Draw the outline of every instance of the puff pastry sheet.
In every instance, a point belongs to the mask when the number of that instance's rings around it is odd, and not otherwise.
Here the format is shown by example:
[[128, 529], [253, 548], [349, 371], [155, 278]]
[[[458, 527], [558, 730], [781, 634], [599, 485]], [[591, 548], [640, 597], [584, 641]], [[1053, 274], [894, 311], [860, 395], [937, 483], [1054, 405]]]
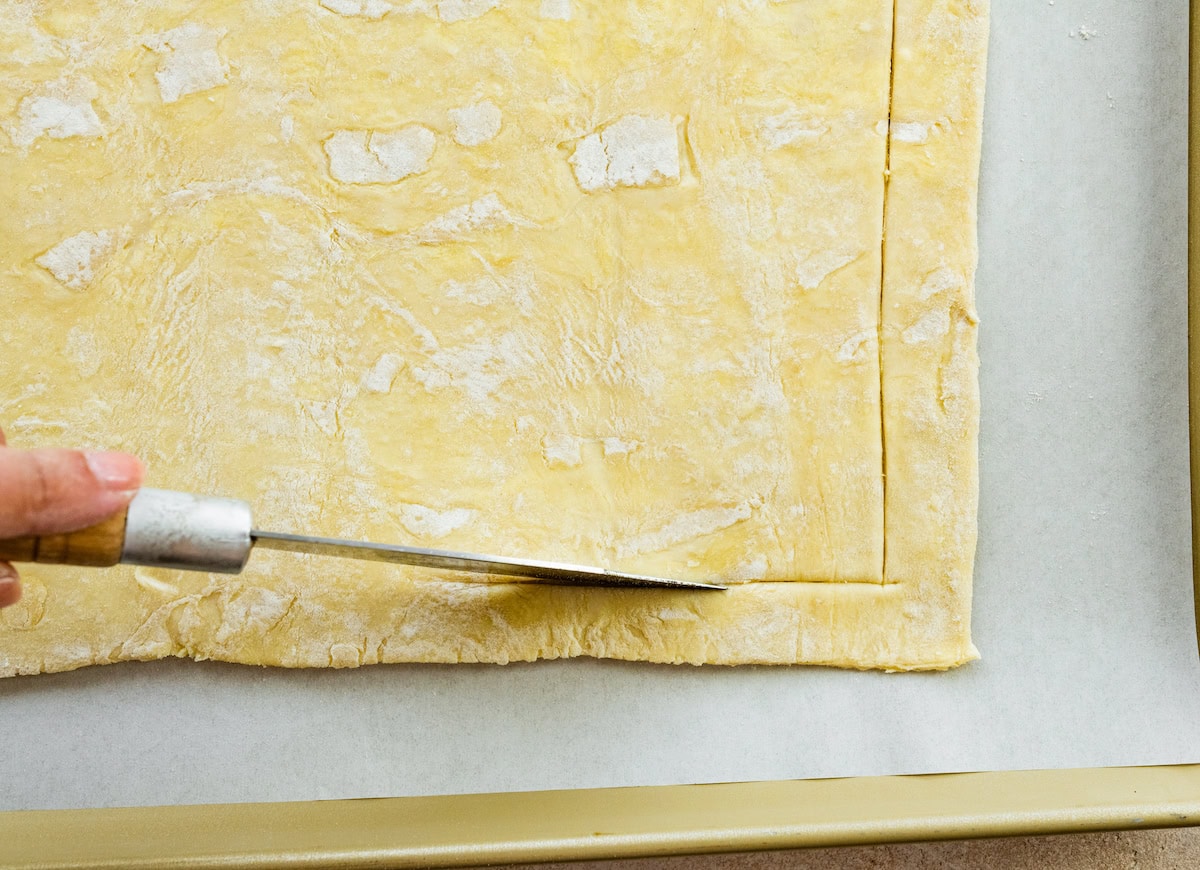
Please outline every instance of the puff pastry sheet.
[[670, 663], [800, 663], [899, 670], [948, 668], [977, 657], [970, 639], [971, 578], [976, 530], [975, 206], [987, 30], [987, 0], [683, 0], [677, 3], [526, 0], [216, 0], [156, 3], [0, 0], [0, 281], [0, 416], [14, 445], [64, 444], [134, 450], [147, 460], [152, 485], [250, 500], [260, 527], [587, 563], [732, 584], [725, 594], [550, 588], [276, 553], [258, 553], [238, 578], [124, 567], [107, 571], [27, 565], [23, 602], [0, 612], [0, 676], [178, 655], [293, 668], [397, 662], [500, 662], [583, 655]]

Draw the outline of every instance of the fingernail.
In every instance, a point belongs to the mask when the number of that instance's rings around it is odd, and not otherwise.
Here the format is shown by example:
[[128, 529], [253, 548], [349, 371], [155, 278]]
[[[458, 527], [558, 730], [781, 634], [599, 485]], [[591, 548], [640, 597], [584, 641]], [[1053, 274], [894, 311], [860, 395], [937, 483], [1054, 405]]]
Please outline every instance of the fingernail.
[[143, 475], [143, 466], [137, 458], [127, 454], [112, 452], [85, 452], [85, 459], [91, 473], [104, 488], [117, 491], [126, 491], [135, 489], [140, 485]]

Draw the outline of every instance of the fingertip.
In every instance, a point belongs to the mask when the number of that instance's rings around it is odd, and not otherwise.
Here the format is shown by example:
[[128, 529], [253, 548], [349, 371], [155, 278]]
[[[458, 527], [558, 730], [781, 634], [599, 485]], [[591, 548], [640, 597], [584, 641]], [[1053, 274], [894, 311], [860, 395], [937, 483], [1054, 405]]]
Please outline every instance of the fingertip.
[[119, 492], [134, 491], [140, 486], [144, 476], [144, 467], [140, 459], [130, 454], [115, 452], [88, 452], [83, 455], [87, 465], [94, 478], [107, 490]]
[[63, 533], [78, 530], [99, 522], [126, 507], [142, 480], [143, 470], [140, 460], [128, 454], [45, 448], [21, 451], [3, 447], [0, 451], [0, 526], [0, 538]]
[[10, 563], [0, 563], [0, 609], [17, 603], [21, 596], [21, 586], [18, 574]]

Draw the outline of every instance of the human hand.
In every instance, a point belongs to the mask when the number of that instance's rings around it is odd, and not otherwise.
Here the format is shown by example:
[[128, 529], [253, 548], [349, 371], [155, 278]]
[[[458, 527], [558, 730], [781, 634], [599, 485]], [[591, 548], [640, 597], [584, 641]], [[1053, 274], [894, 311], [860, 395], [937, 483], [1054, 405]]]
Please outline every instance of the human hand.
[[[100, 522], [126, 507], [142, 482], [144, 471], [141, 461], [130, 454], [59, 449], [19, 450], [6, 446], [4, 434], [0, 429], [0, 539], [71, 532]], [[21, 595], [19, 575], [9, 562], [0, 562], [0, 608], [16, 603]]]

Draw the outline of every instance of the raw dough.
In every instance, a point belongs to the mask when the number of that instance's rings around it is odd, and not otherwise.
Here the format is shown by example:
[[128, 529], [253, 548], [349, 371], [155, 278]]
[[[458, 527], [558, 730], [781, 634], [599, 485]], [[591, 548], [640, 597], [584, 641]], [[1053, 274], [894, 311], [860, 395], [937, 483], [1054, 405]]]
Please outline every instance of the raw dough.
[[262, 527], [593, 563], [736, 584], [727, 594], [555, 589], [265, 552], [237, 579], [130, 567], [107, 571], [27, 566], [24, 602], [0, 612], [0, 676], [175, 655], [285, 666], [347, 666], [386, 661], [505, 661], [580, 655], [689, 663], [810, 663], [895, 669], [949, 668], [977, 656], [968, 632], [976, 499], [975, 200], [986, 34], [986, 0], [691, 0], [672, 4], [529, 0], [210, 0], [198, 4], [0, 0], [0, 201], [0, 272], [6, 276], [0, 414], [15, 445], [74, 444], [135, 450], [148, 460], [153, 485], [249, 499]]

